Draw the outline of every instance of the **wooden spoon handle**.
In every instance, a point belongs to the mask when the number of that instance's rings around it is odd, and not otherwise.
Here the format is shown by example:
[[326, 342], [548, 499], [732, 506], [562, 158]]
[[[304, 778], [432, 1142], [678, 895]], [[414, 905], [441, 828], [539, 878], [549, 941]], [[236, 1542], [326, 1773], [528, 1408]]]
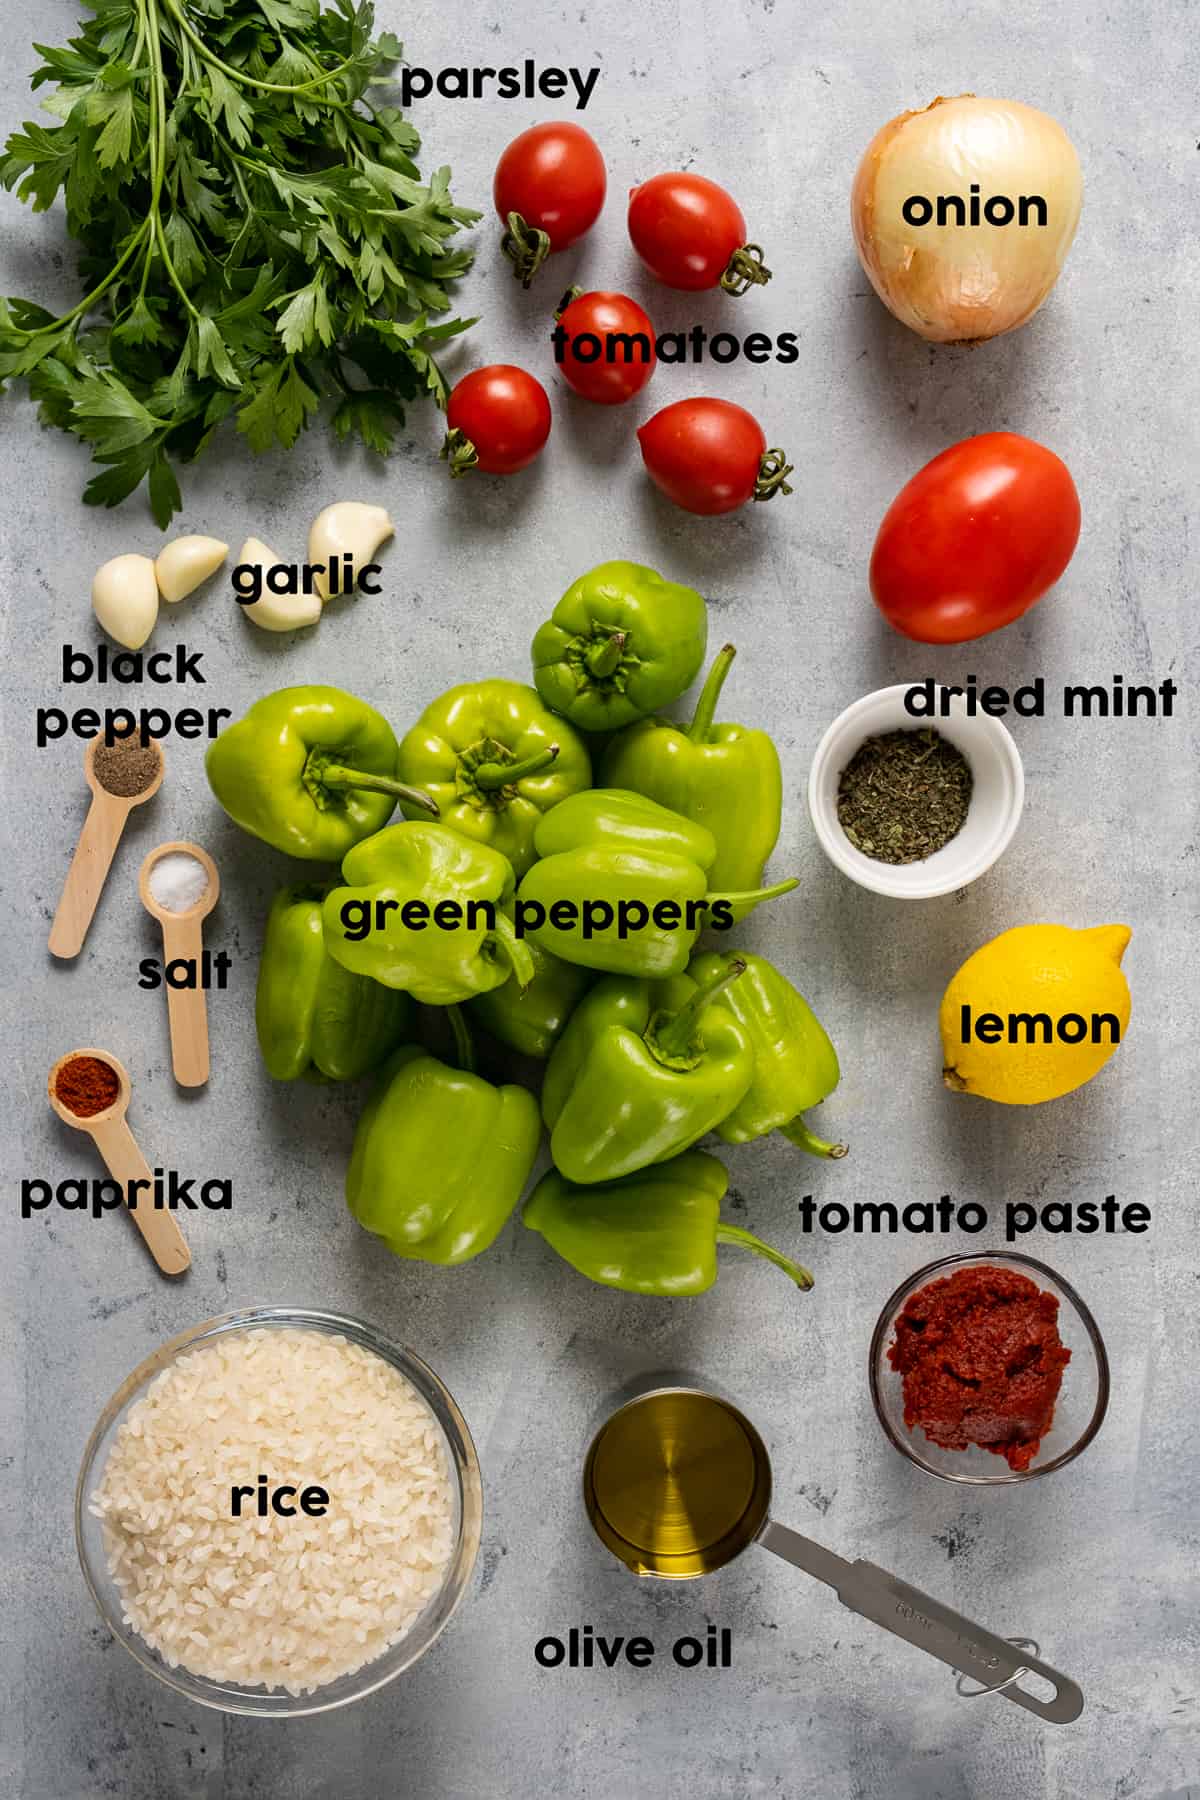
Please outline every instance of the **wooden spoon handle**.
[[190, 1251], [180, 1227], [172, 1213], [155, 1209], [153, 1205], [153, 1177], [124, 1117], [112, 1117], [88, 1128], [113, 1178], [124, 1186], [135, 1178], [148, 1184], [136, 1195], [137, 1205], [130, 1208], [133, 1218], [160, 1270], [167, 1275], [181, 1275], [191, 1263]]
[[[206, 997], [203, 987], [176, 988], [167, 984], [168, 1015], [174, 1077], [182, 1087], [202, 1086], [209, 1078], [209, 1047]], [[188, 958], [194, 962], [196, 983], [199, 984], [203, 947], [200, 919], [163, 919], [162, 926], [164, 953], [164, 979], [167, 966], [176, 958]]]
[[59, 958], [74, 958], [81, 950], [130, 809], [126, 803], [111, 796], [94, 794], [71, 862], [49, 938], [49, 950]]

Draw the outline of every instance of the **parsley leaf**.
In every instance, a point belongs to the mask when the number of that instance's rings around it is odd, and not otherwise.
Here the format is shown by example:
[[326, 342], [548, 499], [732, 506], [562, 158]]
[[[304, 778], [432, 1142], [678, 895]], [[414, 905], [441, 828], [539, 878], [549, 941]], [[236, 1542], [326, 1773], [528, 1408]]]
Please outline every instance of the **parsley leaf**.
[[470, 266], [471, 254], [451, 242], [480, 215], [453, 203], [447, 168], [421, 178], [418, 131], [370, 88], [403, 54], [398, 39], [375, 31], [370, 0], [366, 0], [88, 0], [93, 15], [65, 47], [37, 46], [41, 61], [31, 80], [52, 123], [26, 123], [0, 151], [0, 184], [39, 212], [64, 199], [68, 231], [79, 241], [85, 289], [62, 317], [23, 297], [0, 298], [0, 385], [24, 379], [45, 423], [70, 432], [90, 447], [97, 470], [84, 492], [88, 504], [115, 506], [144, 485], [154, 517], [165, 527], [182, 503], [176, 469], [202, 455], [229, 418], [255, 452], [292, 447], [328, 404], [332, 432], [383, 456], [393, 449], [408, 403], [424, 394], [444, 405], [447, 386], [435, 359], [436, 347], [475, 321], [451, 317], [450, 284]]

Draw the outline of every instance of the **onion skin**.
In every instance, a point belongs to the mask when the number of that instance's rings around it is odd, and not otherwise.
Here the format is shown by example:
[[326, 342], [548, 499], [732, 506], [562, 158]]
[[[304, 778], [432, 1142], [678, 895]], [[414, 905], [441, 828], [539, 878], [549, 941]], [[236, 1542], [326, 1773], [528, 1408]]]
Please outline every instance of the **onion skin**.
[[[925, 108], [900, 114], [877, 132], [860, 161], [851, 193], [852, 226], [861, 263], [878, 296], [897, 318], [929, 342], [976, 343], [1021, 327], [1039, 309], [1055, 285], [1076, 231], [1082, 204], [1082, 176], [1076, 151], [1061, 126], [1049, 116], [1023, 103], [965, 95], [936, 99]], [[959, 195], [967, 202], [972, 181], [979, 184], [981, 203], [994, 196], [1043, 195], [1049, 213], [1048, 225], [911, 226], [900, 211], [909, 196]]]

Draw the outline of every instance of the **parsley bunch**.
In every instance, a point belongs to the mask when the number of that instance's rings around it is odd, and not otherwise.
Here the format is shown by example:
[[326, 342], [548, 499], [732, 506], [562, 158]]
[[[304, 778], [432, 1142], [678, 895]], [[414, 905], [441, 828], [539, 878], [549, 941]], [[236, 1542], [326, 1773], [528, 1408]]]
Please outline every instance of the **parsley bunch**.
[[84, 298], [59, 318], [31, 300], [0, 297], [0, 381], [25, 376], [44, 420], [85, 439], [101, 469], [86, 486], [85, 501], [115, 507], [146, 479], [153, 515], [164, 528], [182, 503], [174, 464], [195, 460], [230, 414], [255, 451], [293, 444], [330, 397], [333, 430], [386, 455], [404, 418], [403, 403], [426, 391], [444, 405], [447, 389], [429, 347], [466, 329], [474, 320], [428, 321], [450, 309], [445, 285], [470, 267], [471, 253], [447, 242], [480, 215], [452, 204], [447, 167], [423, 184], [415, 162], [419, 133], [368, 87], [402, 54], [390, 33], [372, 39], [374, 8], [364, 0], [340, 0], [323, 12], [319, 0], [88, 0], [95, 16], [65, 48], [36, 47], [43, 59], [31, 85], [57, 84], [44, 107], [60, 124], [29, 124], [9, 138], [0, 166], [0, 183], [43, 211], [63, 192], [69, 230], [80, 243]]

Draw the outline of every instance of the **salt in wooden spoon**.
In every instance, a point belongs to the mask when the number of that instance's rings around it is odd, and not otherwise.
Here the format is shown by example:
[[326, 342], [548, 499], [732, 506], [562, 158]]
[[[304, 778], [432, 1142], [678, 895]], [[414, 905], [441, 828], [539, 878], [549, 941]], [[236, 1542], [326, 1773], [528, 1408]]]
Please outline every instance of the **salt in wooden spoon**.
[[[186, 841], [173, 841], [157, 846], [143, 861], [139, 877], [139, 894], [146, 909], [162, 927], [164, 979], [167, 966], [178, 957], [193, 960], [196, 972], [196, 986], [182, 989], [166, 984], [173, 1071], [177, 1083], [188, 1088], [205, 1084], [209, 1076], [209, 1043], [205, 990], [199, 984], [203, 952], [202, 923], [219, 898], [219, 874], [211, 857], [199, 845]], [[185, 910], [173, 911], [155, 898], [150, 881], [155, 864], [171, 854], [187, 856], [199, 863], [207, 876], [207, 886], [201, 897]]]
[[162, 782], [165, 762], [157, 742], [137, 743], [136, 747], [152, 752], [157, 761], [157, 770], [141, 790], [131, 794], [118, 794], [105, 787], [95, 767], [97, 752], [102, 749], [101, 770], [129, 739], [120, 739], [117, 745], [106, 745], [101, 737], [90, 741], [84, 754], [84, 771], [92, 799], [65, 882], [49, 938], [49, 950], [59, 958], [74, 958], [81, 949], [130, 811], [154, 796]]
[[[90, 1047], [72, 1051], [60, 1059], [49, 1072], [48, 1091], [51, 1107], [67, 1125], [90, 1134], [113, 1179], [129, 1194], [128, 1183], [136, 1179], [148, 1184], [137, 1194], [137, 1204], [129, 1210], [161, 1272], [170, 1275], [182, 1274], [190, 1264], [190, 1251], [174, 1214], [153, 1208], [153, 1176], [125, 1120], [131, 1091], [128, 1073], [118, 1059], [108, 1051]], [[78, 1058], [93, 1058], [109, 1066], [119, 1084], [118, 1095], [110, 1105], [89, 1117], [73, 1112], [57, 1092], [60, 1074], [67, 1065]]]

